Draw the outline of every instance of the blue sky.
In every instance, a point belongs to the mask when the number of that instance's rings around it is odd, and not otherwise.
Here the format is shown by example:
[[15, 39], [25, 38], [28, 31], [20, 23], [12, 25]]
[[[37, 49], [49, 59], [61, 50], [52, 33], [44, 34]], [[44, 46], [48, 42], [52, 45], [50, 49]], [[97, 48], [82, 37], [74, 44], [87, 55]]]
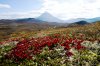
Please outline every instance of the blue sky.
[[44, 12], [46, 11], [50, 13], [56, 17], [57, 17], [64, 20], [70, 19], [81, 18], [89, 18], [100, 17], [100, 0], [0, 0], [0, 19], [6, 19], [21, 18], [25, 18], [32, 17], [32, 18], [36, 17], [40, 15]]
[[42, 2], [39, 0], [0, 0], [0, 4], [6, 4], [10, 6], [11, 8], [10, 9], [6, 9], [4, 8], [0, 9], [0, 13], [14, 11], [12, 12], [17, 12], [17, 11], [21, 12], [30, 11], [36, 9], [40, 9], [42, 5]]

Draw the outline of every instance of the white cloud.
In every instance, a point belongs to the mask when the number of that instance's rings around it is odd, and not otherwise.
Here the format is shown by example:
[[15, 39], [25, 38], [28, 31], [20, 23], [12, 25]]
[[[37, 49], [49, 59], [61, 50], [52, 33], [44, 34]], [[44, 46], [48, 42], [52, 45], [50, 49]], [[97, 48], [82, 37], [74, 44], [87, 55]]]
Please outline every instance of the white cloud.
[[[42, 0], [43, 2], [41, 9], [37, 10], [35, 10], [27, 12], [15, 12], [11, 13], [13, 12], [10, 13], [0, 14], [0, 19], [1, 17], [4, 18], [2, 17], [11, 18], [23, 18], [32, 17], [36, 17], [40, 15], [42, 13], [46, 11], [50, 12], [51, 14], [61, 19], [65, 19], [65, 20], [69, 19], [82, 18], [89, 18], [100, 17], [100, 0]], [[0, 7], [5, 8], [3, 7], [8, 8], [10, 8], [10, 6], [5, 4], [4, 6], [4, 4], [0, 4]]]
[[0, 8], [11, 8], [11, 6], [7, 4], [0, 4]]
[[79, 18], [91, 18], [100, 16], [100, 12], [99, 14], [100, 8], [100, 0], [44, 0], [43, 7], [45, 10], [60, 18], [64, 19]]

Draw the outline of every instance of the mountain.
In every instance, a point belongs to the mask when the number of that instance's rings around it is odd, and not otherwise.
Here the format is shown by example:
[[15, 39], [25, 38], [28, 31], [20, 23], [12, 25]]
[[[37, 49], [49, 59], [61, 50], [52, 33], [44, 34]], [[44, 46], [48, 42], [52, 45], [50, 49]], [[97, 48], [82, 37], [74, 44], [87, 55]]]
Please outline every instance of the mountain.
[[81, 26], [89, 24], [91, 24], [86, 21], [82, 20], [82, 21], [75, 22], [68, 25], [68, 27], [70, 27]]
[[66, 22], [72, 23], [82, 21], [86, 21], [90, 23], [93, 22], [100, 21], [100, 17], [97, 17], [93, 18], [79, 18], [67, 20], [63, 21]]
[[26, 18], [24, 19], [1, 19], [0, 22], [0, 38], [2, 35], [2, 39], [5, 35], [5, 37], [8, 35], [12, 34], [14, 32], [27, 31], [34, 31], [46, 29], [53, 27], [55, 26], [50, 25], [43, 21], [35, 19], [36, 18]]
[[1, 19], [0, 22], [8, 23], [12, 22], [15, 23], [13, 22], [24, 23], [22, 22], [26, 23], [24, 22], [33, 23], [40, 23], [44, 22], [44, 21], [33, 18], [25, 18], [21, 19]]
[[33, 18], [25, 18], [23, 19], [17, 19], [14, 21], [19, 22], [34, 22], [32, 23], [36, 22], [37, 23], [44, 22], [44, 21]]
[[48, 22], [62, 22], [64, 20], [61, 20], [47, 12], [44, 12], [43, 14], [36, 18], [36, 19]]
[[95, 17], [97, 18], [86, 19], [87, 22], [93, 22], [100, 21], [100, 17]]
[[75, 24], [82, 25], [90, 24], [86, 21], [78, 21], [80, 22], [75, 22]]
[[89, 24], [86, 22], [92, 23], [98, 21], [100, 21], [100, 17], [92, 18], [81, 18], [66, 20], [61, 20], [47, 12], [44, 12], [44, 13], [39, 16], [40, 17], [34, 18], [30, 18], [16, 19], [2, 19], [0, 20], [0, 24], [6, 24], [15, 25], [16, 27], [17, 23], [28, 23], [41, 24], [43, 25], [44, 24], [52, 26], [59, 26], [57, 27], [61, 26], [64, 26], [65, 27], [69, 25], [71, 24], [69, 23], [74, 24], [82, 25]]
[[74, 19], [64, 20], [64, 22], [72, 23], [84, 20], [85, 21], [87, 19], [83, 18], [78, 18]]

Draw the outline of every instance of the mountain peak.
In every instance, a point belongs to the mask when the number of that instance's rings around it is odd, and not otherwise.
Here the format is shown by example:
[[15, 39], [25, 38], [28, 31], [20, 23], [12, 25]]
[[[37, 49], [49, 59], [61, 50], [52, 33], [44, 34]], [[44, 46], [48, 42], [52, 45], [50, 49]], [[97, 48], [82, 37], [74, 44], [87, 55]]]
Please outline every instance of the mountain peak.
[[43, 12], [45, 13], [41, 13], [43, 14], [38, 17], [46, 17], [44, 18], [49, 17], [53, 17], [53, 15], [52, 15], [48, 12]]
[[61, 22], [63, 21], [59, 19], [48, 12], [45, 12], [41, 14], [37, 19], [44, 21], [51, 22]]
[[50, 14], [50, 13], [46, 11], [42, 14]]

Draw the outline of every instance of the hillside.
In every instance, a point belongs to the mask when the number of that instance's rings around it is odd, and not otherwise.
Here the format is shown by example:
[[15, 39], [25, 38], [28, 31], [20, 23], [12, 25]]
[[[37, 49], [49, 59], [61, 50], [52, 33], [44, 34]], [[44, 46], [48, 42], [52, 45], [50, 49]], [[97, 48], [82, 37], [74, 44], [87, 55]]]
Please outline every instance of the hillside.
[[[61, 66], [62, 64], [66, 66], [66, 65], [70, 66], [72, 65], [76, 65], [76, 66], [80, 64], [80, 62], [81, 62], [81, 65], [86, 66], [88, 64], [89, 66], [93, 65], [93, 66], [97, 65], [99, 66], [100, 64], [99, 62], [100, 58], [100, 26], [100, 22], [93, 22], [95, 23], [88, 24], [81, 26], [70, 27], [64, 28], [52, 28], [39, 31], [29, 31], [25, 30], [14, 32], [7, 37], [6, 40], [1, 41], [0, 44], [0, 66], [5, 66], [5, 65], [9, 66], [9, 64], [12, 65], [16, 66], [18, 65], [27, 66], [34, 65], [34, 66], [38, 65], [43, 65], [48, 66], [46, 65], [53, 66]], [[78, 60], [82, 60], [80, 61], [76, 61]], [[20, 27], [23, 28], [23, 26]], [[27, 26], [26, 24], [25, 27]], [[74, 59], [69, 59], [72, 58]], [[64, 61], [63, 63], [61, 62]], [[85, 62], [87, 63], [84, 63]]]
[[[48, 23], [42, 23], [44, 22], [40, 23], [42, 22], [29, 22], [29, 19], [28, 21], [24, 19], [25, 20], [16, 20], [18, 21], [14, 20], [0, 20], [0, 39], [4, 39], [8, 37], [6, 36], [8, 36], [14, 32], [27, 31], [37, 31], [50, 28], [51, 27], [53, 27], [53, 25], [49, 25]], [[33, 21], [33, 19], [31, 20]], [[36, 20], [35, 19], [35, 21], [36, 21]]]

